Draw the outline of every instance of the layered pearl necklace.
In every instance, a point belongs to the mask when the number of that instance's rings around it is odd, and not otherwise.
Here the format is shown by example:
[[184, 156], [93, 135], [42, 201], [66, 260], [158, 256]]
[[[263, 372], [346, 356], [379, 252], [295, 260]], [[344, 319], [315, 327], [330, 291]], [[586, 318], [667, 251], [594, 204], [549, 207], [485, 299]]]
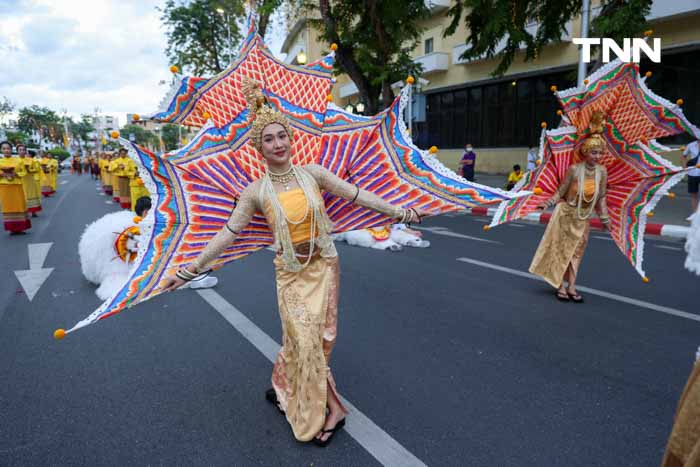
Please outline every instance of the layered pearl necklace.
[[285, 191], [290, 191], [290, 183], [295, 179], [294, 170], [294, 166], [290, 164], [290, 168], [286, 172], [282, 173], [275, 173], [268, 169], [268, 173], [272, 182], [281, 183], [284, 187]]

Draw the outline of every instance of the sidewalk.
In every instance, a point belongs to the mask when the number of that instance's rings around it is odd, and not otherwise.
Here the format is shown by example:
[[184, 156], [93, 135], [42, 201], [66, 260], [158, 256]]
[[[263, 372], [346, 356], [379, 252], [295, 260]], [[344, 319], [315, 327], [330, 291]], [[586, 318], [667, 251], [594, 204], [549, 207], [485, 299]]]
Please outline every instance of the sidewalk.
[[[647, 222], [647, 233], [651, 234], [681, 238], [685, 238], [685, 232], [691, 223], [685, 220], [691, 214], [690, 197], [687, 191], [687, 182], [684, 180], [674, 186], [671, 192], [675, 194], [675, 198], [671, 198], [666, 196], [661, 199], [653, 212], [653, 216], [649, 216]], [[474, 182], [493, 187], [504, 188], [506, 183], [507, 177], [503, 175], [493, 175], [477, 173]], [[537, 213], [538, 219], [532, 218], [531, 220], [546, 223], [550, 216], [546, 213], [540, 217]], [[486, 212], [474, 211], [474, 214], [486, 214]], [[492, 215], [492, 209], [489, 209], [488, 215]]]

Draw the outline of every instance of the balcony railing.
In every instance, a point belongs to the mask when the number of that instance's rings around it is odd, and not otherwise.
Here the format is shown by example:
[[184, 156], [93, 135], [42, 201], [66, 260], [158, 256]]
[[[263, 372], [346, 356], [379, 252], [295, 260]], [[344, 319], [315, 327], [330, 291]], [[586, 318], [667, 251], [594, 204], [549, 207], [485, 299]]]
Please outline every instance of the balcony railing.
[[449, 9], [450, 5], [450, 0], [425, 0], [426, 7], [429, 9], [431, 14], [435, 14]]
[[426, 75], [432, 73], [447, 70], [449, 65], [449, 54], [442, 52], [434, 52], [416, 58], [414, 62], [422, 64], [422, 75]]

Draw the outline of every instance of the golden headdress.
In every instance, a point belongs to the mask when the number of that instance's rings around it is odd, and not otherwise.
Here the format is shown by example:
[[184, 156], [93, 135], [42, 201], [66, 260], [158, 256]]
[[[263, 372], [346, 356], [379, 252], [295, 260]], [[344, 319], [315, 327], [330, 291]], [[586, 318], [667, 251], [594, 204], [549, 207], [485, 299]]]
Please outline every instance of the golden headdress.
[[581, 153], [585, 155], [593, 149], [597, 149], [601, 151], [604, 151], [606, 147], [605, 141], [602, 135], [605, 123], [605, 114], [601, 111], [594, 111], [589, 122], [589, 128], [590, 132], [580, 147]]
[[245, 76], [242, 83], [242, 91], [247, 101], [249, 112], [249, 118], [251, 122], [250, 138], [254, 147], [262, 154], [262, 132], [265, 127], [274, 123], [278, 123], [284, 127], [291, 141], [293, 137], [293, 130], [291, 124], [284, 114], [274, 109], [266, 100], [262, 92], [260, 83]]

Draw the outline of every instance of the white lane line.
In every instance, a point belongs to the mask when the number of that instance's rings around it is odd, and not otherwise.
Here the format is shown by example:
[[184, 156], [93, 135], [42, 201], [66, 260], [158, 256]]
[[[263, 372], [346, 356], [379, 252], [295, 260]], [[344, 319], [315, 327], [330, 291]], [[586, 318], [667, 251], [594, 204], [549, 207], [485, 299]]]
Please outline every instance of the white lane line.
[[[651, 310], [676, 316], [700, 322], [700, 315], [693, 314], [680, 310], [635, 299], [593, 288], [577, 285], [576, 288], [581, 291], [613, 300], [637, 306]], [[477, 260], [462, 257], [456, 259], [459, 261], [495, 270], [522, 277], [544, 282], [542, 278], [529, 273]]]
[[480, 223], [490, 224], [491, 222], [491, 220], [477, 217], [475, 217], [471, 219], [475, 222]]
[[446, 228], [437, 226], [433, 227], [422, 227], [412, 226], [410, 227], [419, 230], [426, 231], [430, 232], [434, 234], [447, 236], [471, 240], [488, 243], [498, 244], [502, 244], [502, 242], [466, 235], [453, 232]]
[[68, 182], [67, 180], [63, 180], [58, 184], [63, 185], [68, 183]]
[[[344, 429], [374, 457], [383, 465], [388, 466], [426, 467], [426, 465], [378, 426], [346, 399], [342, 398], [344, 403], [350, 412]], [[234, 306], [225, 300], [222, 296], [212, 289], [196, 291], [202, 298], [219, 313], [273, 364], [281, 346], [260, 329]]]
[[654, 247], [664, 249], [676, 251], [683, 251], [683, 249], [682, 248], [669, 246], [663, 245], [653, 245]]
[[510, 226], [508, 227], [522, 228], [526, 227], [525, 225], [513, 223], [507, 223], [506, 225]]
[[115, 203], [112, 202], [114, 201], [108, 200], [104, 202], [106, 203], [105, 204], [111, 205]]
[[614, 240], [610, 237], [597, 236], [593, 236], [594, 239], [609, 241], [613, 241]]

